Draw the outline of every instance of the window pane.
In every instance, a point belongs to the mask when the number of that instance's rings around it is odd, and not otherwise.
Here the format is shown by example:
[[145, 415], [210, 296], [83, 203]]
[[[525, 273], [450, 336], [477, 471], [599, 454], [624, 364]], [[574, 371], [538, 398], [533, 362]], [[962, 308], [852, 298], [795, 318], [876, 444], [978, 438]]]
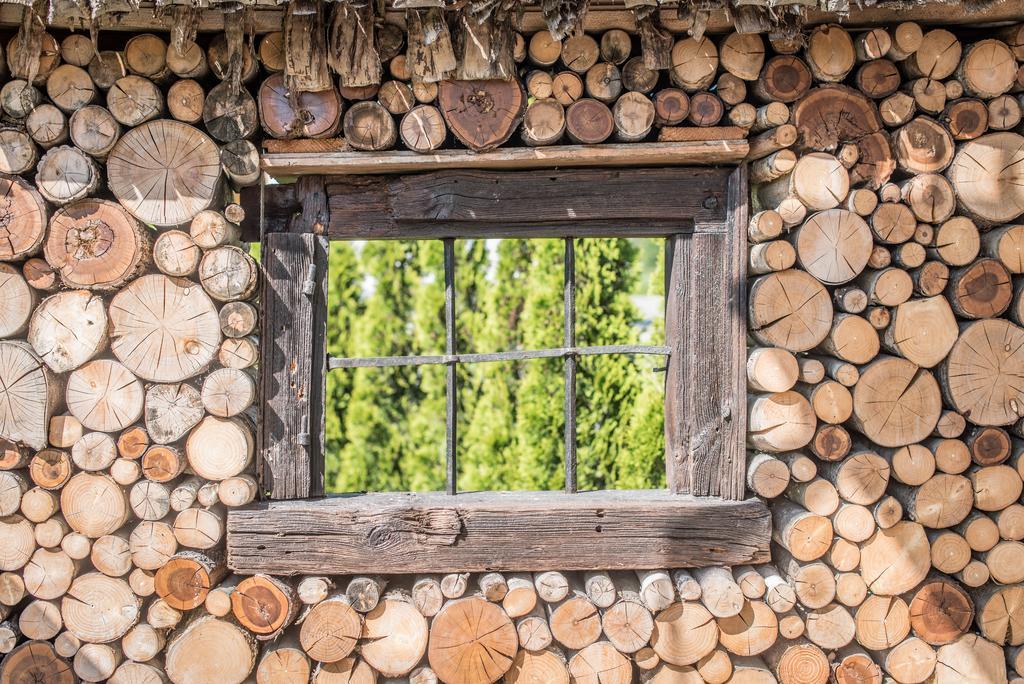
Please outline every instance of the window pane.
[[[445, 366], [339, 369], [329, 372], [327, 418], [327, 491], [443, 490], [445, 466]], [[564, 487], [564, 361], [557, 359], [461, 365], [458, 369], [458, 443], [459, 489], [560, 489]], [[435, 240], [416, 242], [335, 242], [331, 244], [328, 330], [330, 355], [341, 357], [442, 355], [445, 350], [443, 244]], [[475, 353], [563, 347], [563, 239], [543, 240], [460, 240], [456, 242], [456, 304], [459, 353]], [[662, 409], [663, 356], [581, 357], [577, 376], [580, 489], [664, 486]], [[663, 344], [663, 240], [577, 240], [577, 345]]]
[[[326, 415], [326, 487], [328, 491], [437, 490], [444, 486], [444, 418], [445, 396], [444, 367], [437, 366], [336, 370], [329, 373]], [[331, 242], [328, 302], [328, 351], [333, 356], [392, 356], [442, 353], [444, 348], [444, 291], [439, 269], [443, 258], [441, 242], [378, 241], [362, 243]]]
[[562, 450], [562, 432], [563, 426], [561, 365], [557, 360], [476, 364], [462, 368], [460, 374], [460, 414], [458, 456], [460, 489], [464, 491], [521, 489], [532, 490], [562, 489], [564, 485]]

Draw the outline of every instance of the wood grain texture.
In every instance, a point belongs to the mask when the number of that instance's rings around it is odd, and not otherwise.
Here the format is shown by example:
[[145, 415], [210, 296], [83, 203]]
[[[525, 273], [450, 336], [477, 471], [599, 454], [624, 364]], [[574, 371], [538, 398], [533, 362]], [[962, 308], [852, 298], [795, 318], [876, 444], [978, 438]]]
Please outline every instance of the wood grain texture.
[[723, 221], [705, 225], [706, 232], [670, 240], [666, 305], [666, 340], [672, 349], [666, 379], [665, 407], [667, 479], [671, 490], [678, 493], [741, 499], [744, 493], [746, 415], [743, 407], [745, 399], [745, 320], [746, 242], [745, 238], [747, 182], [745, 166], [731, 171]]
[[746, 156], [748, 147], [745, 140], [704, 140], [692, 142], [661, 142], [595, 145], [567, 145], [538, 148], [504, 148], [488, 152], [476, 153], [466, 150], [440, 150], [427, 154], [408, 151], [382, 151], [369, 156], [358, 151], [313, 153], [271, 153], [263, 155], [262, 166], [270, 176], [293, 176], [307, 174], [387, 174], [446, 169], [525, 169], [595, 166], [612, 167], [710, 165], [735, 163]]
[[695, 223], [708, 224], [724, 221], [728, 169], [573, 170], [514, 172], [452, 171], [392, 177], [329, 177], [326, 181], [331, 220], [326, 234], [332, 239], [421, 239], [447, 237], [543, 237], [660, 236], [689, 232]]
[[[262, 410], [260, 420], [258, 465], [262, 492], [273, 499], [291, 499], [323, 495], [324, 464], [322, 447], [326, 373], [326, 301], [327, 245], [324, 239], [310, 233], [304, 234], [266, 234], [262, 256], [265, 275], [262, 297], [263, 310], [260, 353]], [[304, 284], [311, 274], [314, 280], [309, 295], [304, 293]]]
[[392, 573], [500, 570], [504, 571], [654, 568], [767, 562], [770, 526], [767, 508], [761, 500], [729, 501], [676, 495], [662, 491], [608, 491], [572, 494], [557, 492], [497, 492], [454, 495], [398, 493], [339, 496], [317, 501], [271, 501], [228, 511], [228, 565], [237, 572], [284, 574], [314, 573], [345, 574], [367, 572], [386, 567]]

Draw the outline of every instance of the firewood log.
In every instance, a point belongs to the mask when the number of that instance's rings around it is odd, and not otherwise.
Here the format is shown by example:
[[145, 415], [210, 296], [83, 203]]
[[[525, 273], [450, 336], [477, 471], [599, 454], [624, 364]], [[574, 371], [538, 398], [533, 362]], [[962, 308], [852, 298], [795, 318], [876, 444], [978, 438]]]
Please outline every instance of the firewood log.
[[4, 681], [50, 681], [63, 684], [71, 684], [76, 680], [70, 664], [59, 656], [48, 641], [32, 640], [22, 644], [9, 653], [0, 666], [0, 678]]
[[29, 115], [33, 109], [42, 102], [42, 92], [22, 79], [15, 79], [5, 83], [0, 92], [0, 105], [7, 114], [16, 119], [23, 119]]
[[725, 113], [725, 106], [722, 100], [714, 93], [707, 91], [700, 91], [692, 95], [690, 99], [690, 106], [687, 120], [695, 126], [707, 127], [718, 125]]
[[954, 643], [938, 648], [934, 677], [935, 684], [948, 684], [965, 681], [1006, 681], [1006, 669], [1005, 658], [1001, 650], [996, 644], [974, 634], [969, 634], [961, 637]]
[[190, 124], [197, 124], [202, 120], [206, 94], [199, 83], [191, 79], [176, 80], [167, 91], [167, 109], [171, 117], [179, 121]]
[[567, 598], [556, 604], [549, 604], [549, 624], [553, 638], [568, 649], [579, 650], [596, 641], [601, 634], [601, 620], [597, 607], [586, 597], [585, 593], [572, 591]]
[[260, 87], [258, 96], [259, 110], [259, 122], [268, 134], [276, 138], [314, 138], [329, 137], [337, 132], [341, 124], [342, 101], [336, 91], [330, 90], [315, 92], [305, 92], [292, 96], [286, 88], [283, 75], [278, 72], [265, 80]]
[[622, 142], [634, 142], [642, 140], [648, 135], [655, 120], [655, 108], [650, 99], [641, 93], [629, 92], [621, 96], [615, 103], [612, 111], [616, 132], [617, 139]]
[[[399, 131], [403, 142], [412, 150], [425, 153], [439, 148], [444, 142], [447, 136], [447, 130], [442, 113], [434, 106], [423, 104], [412, 108], [403, 117], [399, 127]], [[524, 140], [526, 135], [527, 118], [524, 116]], [[537, 126], [536, 118], [540, 110], [533, 117], [533, 127]], [[558, 136], [562, 135], [559, 130]]]
[[[1006, 425], [1016, 420], [1016, 413], [1011, 404], [1016, 401], [1011, 389], [1004, 385], [1007, 378], [1005, 369], [1012, 367], [1012, 356], [1005, 350], [1013, 348], [1014, 341], [1021, 333], [1020, 329], [1007, 321], [992, 319], [966, 324], [944, 363], [940, 367], [940, 378], [944, 392], [951, 407], [965, 415], [969, 415], [977, 425]], [[1000, 339], [1005, 346], [987, 346], [977, 347], [979, 339]], [[978, 387], [990, 388], [992, 395], [978, 396], [975, 392]], [[987, 396], [1006, 398], [1001, 401], [990, 401]], [[1000, 373], [991, 369], [1004, 369]]]
[[830, 672], [829, 663], [824, 653], [820, 648], [802, 637], [794, 640], [779, 640], [763, 654], [763, 658], [780, 682], [807, 683], [822, 684], [828, 680]]
[[42, 104], [33, 109], [25, 119], [25, 129], [36, 143], [43, 149], [48, 149], [67, 141], [69, 133], [68, 118], [61, 110], [50, 104]]
[[719, 628], [713, 617], [703, 605], [694, 602], [674, 603], [655, 617], [655, 624], [651, 639], [651, 646], [664, 663], [680, 666], [692, 665], [713, 651], [718, 642]]
[[214, 139], [224, 142], [251, 137], [255, 132], [258, 124], [257, 103], [244, 87], [234, 92], [227, 81], [212, 88], [206, 95], [203, 106], [203, 120], [206, 130]]
[[856, 58], [854, 44], [848, 33], [840, 26], [833, 24], [817, 26], [810, 34], [805, 51], [805, 59], [815, 79], [824, 82], [841, 82], [853, 68]]
[[785, 491], [786, 498], [798, 504], [804, 509], [819, 516], [831, 516], [838, 508], [840, 504], [838, 493], [832, 483], [820, 477], [815, 477], [805, 482], [793, 482]]
[[165, 666], [168, 677], [173, 681], [243, 681], [254, 668], [258, 650], [255, 639], [232, 620], [218, 618], [198, 612], [187, 623], [173, 633], [165, 652]]
[[810, 70], [805, 62], [798, 58], [790, 55], [777, 55], [767, 61], [762, 69], [758, 78], [751, 86], [751, 92], [759, 101], [766, 103], [775, 101], [785, 103], [792, 103], [803, 97], [811, 87], [812, 77]]
[[792, 391], [750, 397], [748, 403], [748, 419], [751, 431], [748, 435], [748, 443], [753, 447], [771, 452], [781, 452], [801, 448], [810, 442], [814, 435], [816, 421], [812, 407], [801, 395]]
[[832, 309], [827, 292], [817, 280], [802, 271], [788, 270], [757, 278], [751, 285], [749, 304], [751, 333], [762, 344], [777, 346], [796, 352], [809, 350], [821, 342], [827, 335], [831, 325]]

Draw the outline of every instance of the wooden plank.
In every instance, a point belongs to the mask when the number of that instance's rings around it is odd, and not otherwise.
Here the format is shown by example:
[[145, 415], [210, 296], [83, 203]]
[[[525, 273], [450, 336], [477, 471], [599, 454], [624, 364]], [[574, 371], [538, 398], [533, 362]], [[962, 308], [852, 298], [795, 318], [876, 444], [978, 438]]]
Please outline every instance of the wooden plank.
[[745, 389], [742, 366], [745, 356], [745, 236], [747, 180], [745, 166], [733, 171], [725, 204], [728, 213], [717, 233], [712, 225], [707, 232], [670, 240], [666, 308], [666, 342], [672, 350], [666, 375], [665, 414], [667, 477], [670, 489], [676, 493], [740, 499], [744, 497], [745, 431]]
[[318, 153], [343, 151], [348, 149], [344, 138], [328, 138], [326, 139], [302, 139], [288, 140], [266, 139], [262, 142], [265, 152], [273, 154], [282, 153]]
[[447, 169], [527, 169], [599, 166], [604, 167], [709, 165], [738, 163], [746, 156], [748, 148], [745, 140], [708, 140], [692, 142], [665, 142], [589, 145], [570, 145], [543, 147], [510, 147], [482, 153], [451, 149], [424, 154], [408, 151], [308, 153], [281, 153], [265, 154], [262, 159], [263, 169], [272, 176], [294, 176], [306, 174], [388, 174]]
[[422, 239], [452, 237], [559, 237], [662, 236], [691, 231], [695, 225], [720, 227], [725, 218], [725, 201], [729, 168], [665, 168], [628, 170], [578, 170], [499, 172], [487, 171], [445, 171], [429, 174], [383, 177], [335, 177], [326, 179], [330, 208], [329, 238], [335, 239]]
[[344, 496], [312, 501], [272, 501], [229, 511], [227, 526], [228, 565], [237, 572], [283, 574], [350, 574], [371, 572], [406, 573], [497, 570], [514, 571], [671, 568], [768, 562], [770, 516], [763, 500], [730, 501], [679, 496], [663, 491], [607, 491], [572, 494], [557, 492], [491, 492], [449, 496], [442, 493], [397, 493]]
[[747, 140], [747, 131], [737, 126], [721, 126], [705, 127], [683, 126], [671, 126], [658, 129], [658, 142], [688, 142], [718, 140]]
[[262, 253], [265, 276], [262, 294], [260, 362], [262, 403], [260, 424], [258, 469], [262, 492], [273, 499], [292, 499], [323, 495], [323, 436], [326, 371], [326, 304], [327, 244], [324, 238], [308, 233], [270, 233], [265, 236]]

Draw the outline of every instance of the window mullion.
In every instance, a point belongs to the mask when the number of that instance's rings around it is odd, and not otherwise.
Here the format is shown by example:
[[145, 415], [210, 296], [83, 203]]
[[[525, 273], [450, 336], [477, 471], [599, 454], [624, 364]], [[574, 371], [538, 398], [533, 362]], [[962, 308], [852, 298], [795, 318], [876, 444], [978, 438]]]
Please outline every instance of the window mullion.
[[[456, 461], [458, 392], [457, 391], [457, 361], [453, 360], [446, 364], [446, 488], [447, 494], [455, 494], [457, 490], [457, 465]], [[455, 300], [455, 269], [454, 238], [445, 238], [443, 241], [445, 293], [445, 313], [446, 355], [453, 356], [457, 354]]]
[[[577, 356], [573, 354], [566, 354], [564, 364], [564, 442], [565, 488], [568, 493], [575, 493], [577, 489], [577, 466], [576, 439], [577, 435], [576, 416], [576, 382]], [[567, 349], [575, 348], [576, 343], [575, 318], [575, 249], [574, 238], [564, 238], [564, 333], [563, 346]]]

